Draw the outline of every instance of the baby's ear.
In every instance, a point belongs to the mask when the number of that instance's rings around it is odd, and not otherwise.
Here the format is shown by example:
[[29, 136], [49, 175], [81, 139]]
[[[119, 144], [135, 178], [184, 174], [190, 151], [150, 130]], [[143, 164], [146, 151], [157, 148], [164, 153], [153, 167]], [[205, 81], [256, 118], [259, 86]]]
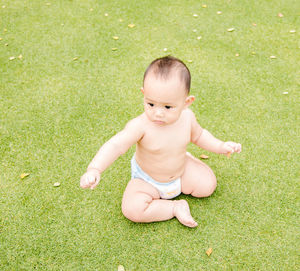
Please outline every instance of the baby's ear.
[[194, 96], [188, 96], [185, 101], [185, 108], [189, 107], [190, 105], [194, 102], [195, 98]]

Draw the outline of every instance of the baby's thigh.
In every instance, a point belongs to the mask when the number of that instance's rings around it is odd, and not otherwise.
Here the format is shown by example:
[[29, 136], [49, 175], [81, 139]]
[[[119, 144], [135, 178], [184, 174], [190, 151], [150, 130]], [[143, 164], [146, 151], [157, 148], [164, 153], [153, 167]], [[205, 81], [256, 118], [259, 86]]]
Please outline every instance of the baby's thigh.
[[158, 190], [155, 187], [141, 179], [132, 179], [128, 184], [123, 195], [122, 206], [122, 211], [124, 215], [128, 218], [132, 220], [132, 216], [144, 211], [148, 206], [154, 199], [159, 199], [160, 197]]
[[184, 173], [183, 174], [181, 180], [182, 189], [182, 193], [186, 194], [190, 194], [196, 197], [208, 197], [213, 193], [216, 188], [217, 183], [216, 178], [212, 170], [206, 164], [192, 156], [189, 152], [187, 155], [187, 160]]

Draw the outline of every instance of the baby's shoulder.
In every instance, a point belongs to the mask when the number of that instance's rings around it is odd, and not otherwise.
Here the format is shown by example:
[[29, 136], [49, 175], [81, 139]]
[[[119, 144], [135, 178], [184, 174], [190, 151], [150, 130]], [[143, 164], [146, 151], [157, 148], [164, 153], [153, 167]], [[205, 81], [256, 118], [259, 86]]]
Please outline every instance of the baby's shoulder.
[[134, 118], [127, 122], [126, 127], [128, 128], [143, 129], [145, 121], [145, 117], [144, 114], [142, 114]]
[[195, 119], [195, 115], [193, 111], [191, 109], [187, 108], [184, 110], [183, 111], [183, 116], [185, 121], [193, 121]]

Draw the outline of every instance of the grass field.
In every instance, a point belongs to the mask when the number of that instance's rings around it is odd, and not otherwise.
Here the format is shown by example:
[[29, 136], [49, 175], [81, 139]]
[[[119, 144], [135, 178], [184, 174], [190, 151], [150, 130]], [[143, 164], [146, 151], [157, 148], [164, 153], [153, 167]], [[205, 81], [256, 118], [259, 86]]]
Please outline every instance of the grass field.
[[[166, 1], [117, 1], [73, 0], [50, 1], [0, 0], [0, 270], [117, 270], [119, 264], [127, 270], [299, 270], [299, 114], [299, 21], [300, 7], [298, 0], [261, 1], [213, 0]], [[81, 190], [78, 180], [101, 145], [124, 126], [128, 120], [143, 112], [141, 88], [144, 70], [153, 59], [169, 53], [185, 61], [192, 74], [192, 94], [197, 97], [192, 107], [200, 124], [220, 139], [240, 142], [243, 146], [243, 152], [230, 158], [206, 152], [192, 145], [187, 148], [198, 158], [203, 152], [211, 157], [206, 162], [214, 171], [218, 180], [218, 188], [210, 198], [198, 199], [183, 195], [178, 197], [189, 201], [192, 214], [200, 225], [195, 229], [184, 227], [175, 219], [165, 222], [146, 224], [136, 224], [127, 220], [121, 213], [121, 198], [130, 176], [130, 161], [134, 147], [116, 161], [102, 176], [101, 184], [93, 191]], [[205, 253], [209, 246], [214, 250], [209, 257]], [[31, 173], [28, 177], [21, 179], [21, 173]], [[60, 187], [52, 186], [59, 181]]]

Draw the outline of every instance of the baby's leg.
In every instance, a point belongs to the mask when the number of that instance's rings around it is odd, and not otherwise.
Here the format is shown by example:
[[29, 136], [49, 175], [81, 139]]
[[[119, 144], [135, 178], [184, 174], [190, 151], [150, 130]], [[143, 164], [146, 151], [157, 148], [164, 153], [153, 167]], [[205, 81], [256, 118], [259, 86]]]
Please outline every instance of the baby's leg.
[[193, 219], [190, 214], [189, 207], [185, 200], [176, 201], [160, 199], [159, 193], [157, 189], [150, 184], [140, 179], [132, 179], [128, 184], [125, 191], [123, 196], [122, 207], [122, 211], [125, 217], [132, 221], [137, 222], [148, 222], [163, 221], [168, 220], [176, 216], [180, 222], [185, 225], [189, 227], [196, 227], [197, 223]]
[[216, 178], [213, 172], [206, 164], [192, 156], [189, 152], [187, 155], [187, 159], [184, 173], [183, 173], [181, 181], [182, 181], [182, 192], [185, 194], [190, 194], [195, 197], [207, 197], [211, 195], [214, 191], [217, 185]]

